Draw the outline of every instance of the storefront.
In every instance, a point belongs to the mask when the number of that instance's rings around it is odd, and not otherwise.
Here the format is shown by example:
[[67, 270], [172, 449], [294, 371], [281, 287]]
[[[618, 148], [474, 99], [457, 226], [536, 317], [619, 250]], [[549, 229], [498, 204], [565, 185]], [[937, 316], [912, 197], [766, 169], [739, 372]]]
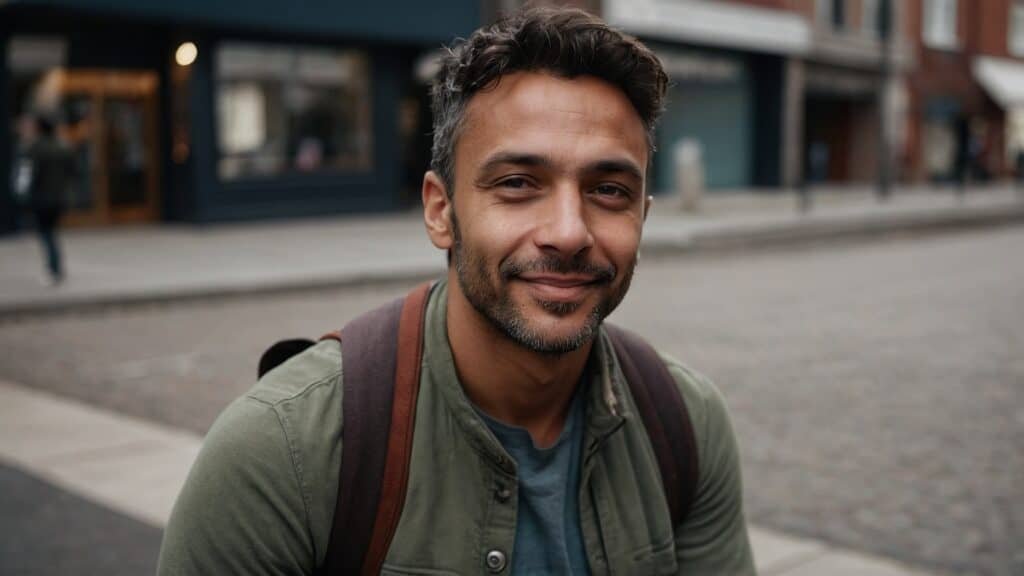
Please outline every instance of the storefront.
[[658, 192], [671, 191], [675, 183], [675, 152], [679, 146], [693, 147], [700, 156], [705, 184], [709, 189], [742, 188], [752, 185], [753, 129], [753, 90], [746, 60], [740, 56], [678, 48], [659, 48], [657, 52], [673, 82], [668, 93], [666, 110], [659, 124], [656, 142], [659, 153], [655, 156], [653, 189]]
[[641, 38], [655, 51], [664, 64], [672, 82], [665, 112], [658, 128], [652, 186], [652, 191], [666, 193], [676, 189], [676, 157], [699, 158], [705, 187], [714, 190], [760, 187], [777, 188], [783, 184], [797, 147], [799, 116], [787, 104], [800, 96], [802, 85], [790, 78], [792, 60], [807, 56], [812, 38], [806, 21], [797, 13], [746, 4], [682, 0], [663, 2], [655, 0], [606, 0], [602, 3], [605, 20]]
[[880, 126], [879, 113], [880, 93], [883, 85], [881, 76], [875, 72], [817, 63], [807, 65], [804, 120], [804, 155], [805, 177], [811, 183], [868, 183], [877, 178], [879, 155]]
[[[100, 225], [155, 220], [214, 221], [395, 209], [410, 199], [411, 178], [426, 162], [421, 134], [429, 131], [425, 88], [413, 75], [418, 61], [429, 51], [459, 35], [466, 35], [479, 24], [479, 2], [467, 0], [434, 4], [400, 0], [354, 6], [323, 0], [304, 4], [301, 13], [274, 2], [163, 3], [105, 0], [92, 2], [47, 3], [19, 0], [0, 5], [0, 116], [8, 127], [0, 139], [0, 177], [11, 183], [11, 167], [24, 143], [32, 137], [29, 117], [41, 114], [58, 122], [61, 139], [74, 149], [80, 169], [73, 190], [69, 191], [69, 224]], [[16, 225], [10, 192], [0, 202], [4, 215], [0, 230]]]
[[988, 97], [982, 106], [981, 118], [974, 120], [970, 136], [979, 157], [976, 168], [989, 174], [975, 174], [981, 176], [999, 177], [1014, 174], [1020, 180], [1024, 174], [1024, 60], [981, 56], [974, 59], [972, 65], [972, 74]]

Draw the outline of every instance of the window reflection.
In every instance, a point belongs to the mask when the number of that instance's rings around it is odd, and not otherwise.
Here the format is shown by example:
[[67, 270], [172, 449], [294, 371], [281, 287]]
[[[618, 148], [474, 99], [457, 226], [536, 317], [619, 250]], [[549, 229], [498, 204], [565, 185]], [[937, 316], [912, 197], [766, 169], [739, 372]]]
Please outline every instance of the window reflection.
[[217, 122], [220, 157], [218, 167], [219, 176], [225, 180], [276, 175], [287, 172], [312, 172], [324, 170], [365, 170], [370, 168], [372, 140], [368, 64], [363, 52], [230, 43], [220, 46], [216, 59], [218, 84], [217, 93]]

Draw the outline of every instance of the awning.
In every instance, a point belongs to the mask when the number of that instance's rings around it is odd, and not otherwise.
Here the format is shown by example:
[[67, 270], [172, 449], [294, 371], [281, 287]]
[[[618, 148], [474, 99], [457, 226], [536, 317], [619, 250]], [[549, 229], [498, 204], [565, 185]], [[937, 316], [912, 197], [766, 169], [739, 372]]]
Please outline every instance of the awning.
[[603, 17], [611, 24], [637, 36], [711, 46], [793, 56], [808, 55], [812, 42], [811, 29], [803, 16], [788, 11], [729, 3], [700, 0], [676, 0], [669, 2], [658, 0], [605, 0], [603, 4]]
[[976, 57], [973, 62], [973, 72], [976, 79], [997, 104], [1006, 110], [1018, 107], [1024, 106], [1024, 63], [1013, 60], [990, 57]]

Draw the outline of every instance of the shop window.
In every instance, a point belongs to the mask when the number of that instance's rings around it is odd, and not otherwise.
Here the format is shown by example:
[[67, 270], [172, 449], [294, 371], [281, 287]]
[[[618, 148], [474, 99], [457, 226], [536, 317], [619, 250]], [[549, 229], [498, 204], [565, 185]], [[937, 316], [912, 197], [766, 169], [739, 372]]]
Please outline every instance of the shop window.
[[831, 26], [831, 22], [832, 6], [833, 0], [815, 0], [815, 20], [818, 25], [825, 27]]
[[957, 30], [957, 19], [958, 5], [957, 0], [925, 0], [924, 4], [923, 33], [923, 40], [926, 45], [933, 48], [948, 49], [954, 49], [958, 47]]
[[832, 10], [831, 19], [833, 28], [837, 30], [843, 29], [845, 25], [845, 0], [832, 0]]
[[880, 37], [879, 23], [880, 25], [880, 0], [862, 0], [861, 5], [862, 9], [861, 20], [861, 28], [863, 32], [870, 36], [876, 37]]
[[1017, 1], [1010, 4], [1009, 32], [1009, 50], [1012, 55], [1020, 57], [1024, 57], [1024, 2]]
[[359, 51], [226, 43], [219, 47], [216, 55], [218, 171], [220, 178], [226, 180], [266, 177], [288, 173], [330, 171], [367, 171], [372, 165], [372, 127], [369, 69], [366, 54]]
[[816, 0], [815, 5], [815, 19], [818, 25], [827, 29], [842, 30], [846, 25], [846, 0]]

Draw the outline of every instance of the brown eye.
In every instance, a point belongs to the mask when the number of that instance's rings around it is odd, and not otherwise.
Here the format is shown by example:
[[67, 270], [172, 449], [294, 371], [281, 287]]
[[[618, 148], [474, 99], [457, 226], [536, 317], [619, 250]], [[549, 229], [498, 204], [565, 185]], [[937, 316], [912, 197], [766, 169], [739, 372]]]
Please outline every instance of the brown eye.
[[515, 189], [527, 188], [530, 184], [528, 180], [524, 178], [520, 177], [513, 177], [500, 181], [498, 184], [498, 186]]
[[597, 186], [594, 190], [595, 193], [602, 196], [614, 198], [627, 198], [630, 196], [629, 191], [620, 186], [608, 184], [604, 184]]

